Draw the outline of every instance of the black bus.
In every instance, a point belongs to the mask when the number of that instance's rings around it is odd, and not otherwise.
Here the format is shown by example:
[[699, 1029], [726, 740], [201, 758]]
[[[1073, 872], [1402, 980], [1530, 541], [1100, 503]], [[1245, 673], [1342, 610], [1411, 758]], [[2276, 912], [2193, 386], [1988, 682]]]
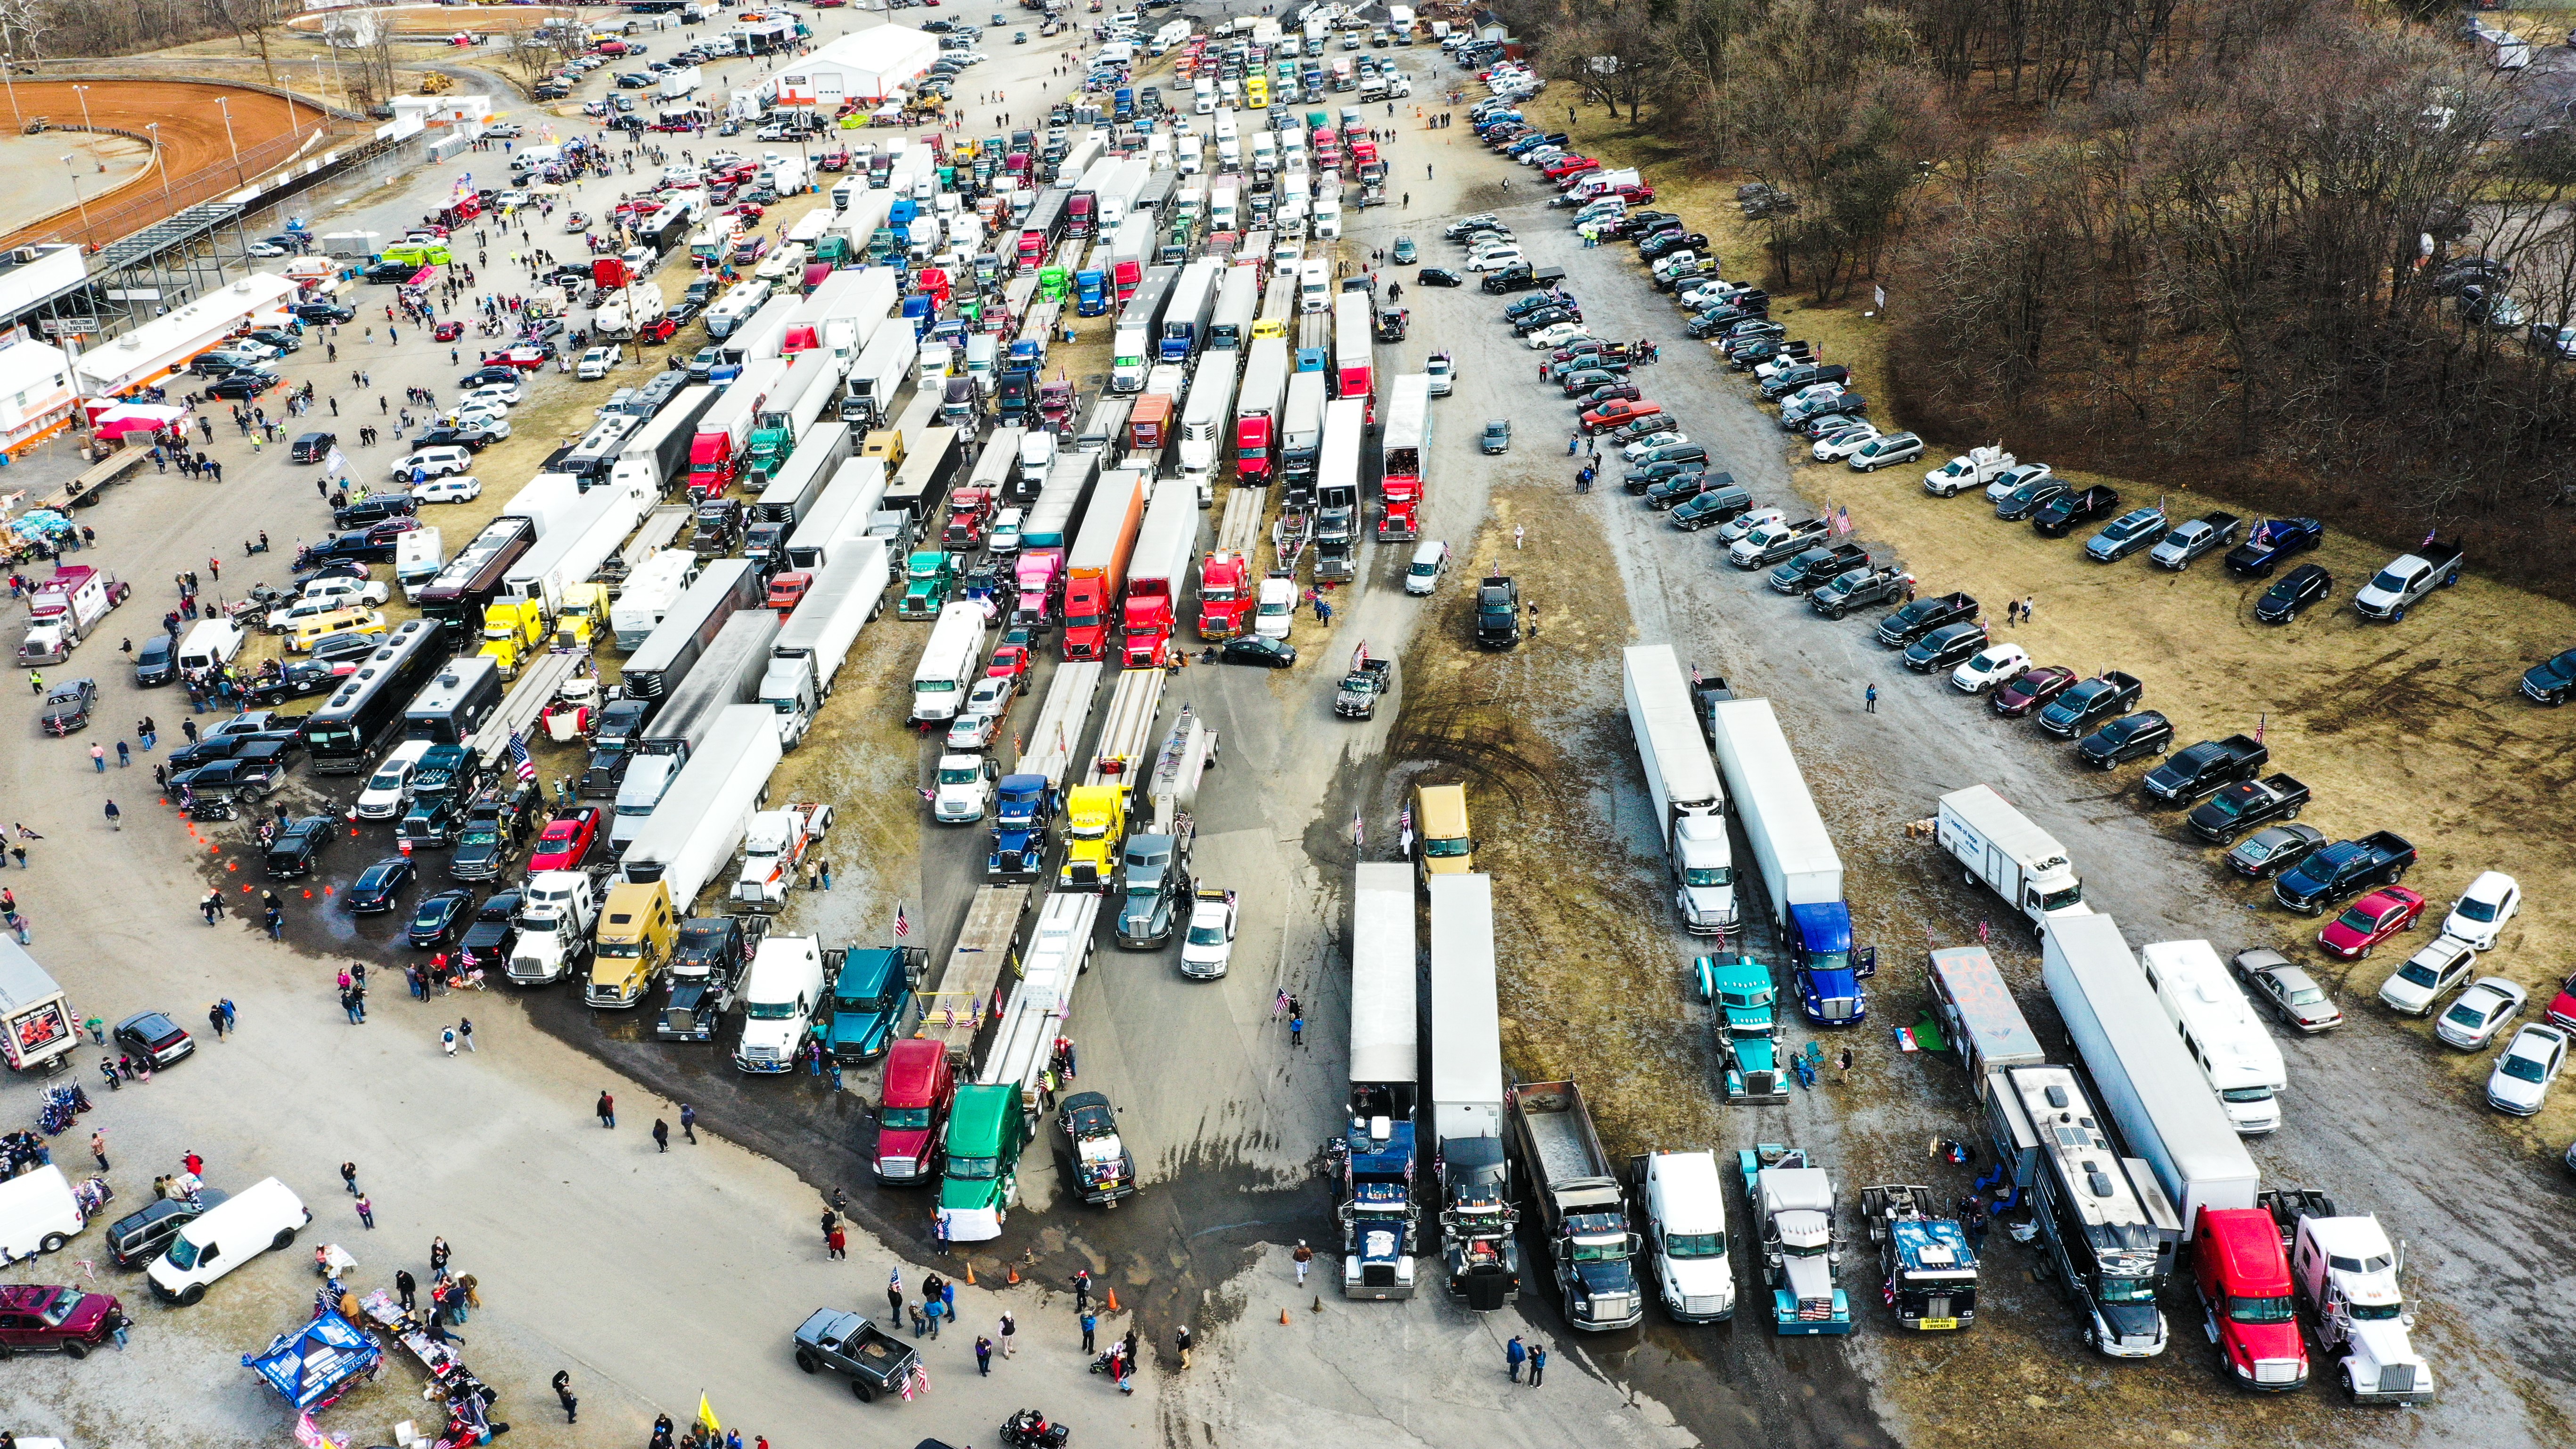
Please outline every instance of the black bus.
[[304, 736], [312, 770], [319, 774], [363, 773], [375, 748], [401, 726], [406, 708], [449, 656], [439, 625], [423, 619], [403, 622], [339, 684], [330, 697], [304, 721]]

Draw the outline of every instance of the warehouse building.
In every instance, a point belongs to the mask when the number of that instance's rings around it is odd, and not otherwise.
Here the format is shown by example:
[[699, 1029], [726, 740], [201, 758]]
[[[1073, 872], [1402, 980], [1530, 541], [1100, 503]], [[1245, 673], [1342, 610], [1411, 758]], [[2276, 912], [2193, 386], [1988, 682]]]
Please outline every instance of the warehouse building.
[[852, 99], [874, 106], [924, 74], [939, 55], [937, 38], [912, 27], [888, 24], [857, 32], [827, 43], [763, 86], [763, 98], [782, 106], [807, 106], [836, 111]]

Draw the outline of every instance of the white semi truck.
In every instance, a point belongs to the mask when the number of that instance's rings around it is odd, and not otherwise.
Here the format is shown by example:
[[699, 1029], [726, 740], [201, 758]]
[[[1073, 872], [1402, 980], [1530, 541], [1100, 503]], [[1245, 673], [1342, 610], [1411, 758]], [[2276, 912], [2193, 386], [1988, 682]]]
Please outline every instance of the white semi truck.
[[1690, 689], [1670, 644], [1630, 646], [1623, 650], [1623, 685], [1629, 720], [1668, 857], [1677, 908], [1686, 929], [1695, 934], [1714, 934], [1738, 923], [1723, 792], [1716, 768], [1696, 722]]

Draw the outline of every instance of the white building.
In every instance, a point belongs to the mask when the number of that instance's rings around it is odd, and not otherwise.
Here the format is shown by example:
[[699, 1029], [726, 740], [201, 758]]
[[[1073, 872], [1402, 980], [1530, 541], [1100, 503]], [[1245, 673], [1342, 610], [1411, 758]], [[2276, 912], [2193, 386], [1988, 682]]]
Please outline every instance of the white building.
[[762, 95], [781, 105], [810, 106], [836, 110], [848, 99], [877, 104], [925, 73], [940, 54], [936, 37], [908, 26], [888, 24], [839, 37], [798, 60], [762, 88]]
[[62, 348], [30, 339], [23, 339], [0, 347], [0, 451], [13, 451], [46, 435], [67, 421], [75, 399], [69, 355]]
[[242, 323], [277, 311], [294, 298], [298, 290], [296, 282], [276, 273], [253, 273], [86, 351], [72, 366], [74, 387], [84, 396], [112, 396], [151, 382], [185, 365], [188, 360], [225, 339]]

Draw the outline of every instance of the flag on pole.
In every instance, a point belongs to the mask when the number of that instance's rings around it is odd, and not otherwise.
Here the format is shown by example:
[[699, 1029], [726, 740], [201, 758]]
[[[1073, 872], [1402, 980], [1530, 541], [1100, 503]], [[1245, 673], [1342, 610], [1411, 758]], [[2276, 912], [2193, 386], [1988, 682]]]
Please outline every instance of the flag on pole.
[[515, 729], [508, 741], [507, 752], [514, 768], [517, 778], [523, 782], [535, 780], [537, 773], [522, 733]]
[[2268, 721], [2268, 714], [2258, 715], [2258, 724], [2254, 737], [2258, 745], [2263, 743]]
[[2438, 529], [2429, 530], [2421, 546], [2430, 547], [2437, 541]]
[[1854, 531], [1854, 526], [1850, 518], [1847, 505], [1838, 508], [1834, 515], [1831, 527], [1835, 534], [1848, 534]]
[[700, 1403], [698, 1407], [697, 1419], [710, 1433], [721, 1434], [722, 1428], [706, 1394], [702, 1391]]
[[323, 465], [326, 475], [335, 476], [342, 475], [347, 471], [348, 461], [340, 448], [334, 445], [326, 456]]
[[916, 786], [917, 792], [925, 803], [936, 802], [936, 791], [930, 786]]
[[1981, 919], [1978, 925], [1978, 932], [1981, 944], [1990, 944], [1991, 940], [1990, 924], [1986, 921]]
[[1364, 824], [1361, 814], [1355, 810], [1353, 821], [1353, 837], [1355, 849], [1364, 845]]
[[1883, 285], [1874, 285], [1874, 301], [1876, 309], [1883, 312], [1887, 305], [1887, 296]]
[[893, 931], [896, 938], [900, 940], [908, 936], [910, 928], [907, 913], [903, 904], [899, 899]]

